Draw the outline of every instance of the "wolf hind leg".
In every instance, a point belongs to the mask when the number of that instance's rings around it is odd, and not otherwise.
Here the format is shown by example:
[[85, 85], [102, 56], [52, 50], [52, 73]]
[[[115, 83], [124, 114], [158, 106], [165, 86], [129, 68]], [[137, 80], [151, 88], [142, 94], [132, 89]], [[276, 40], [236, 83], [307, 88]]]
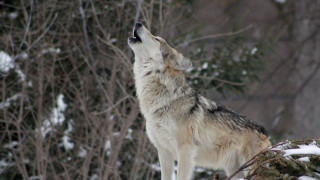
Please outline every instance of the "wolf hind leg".
[[[227, 167], [226, 166], [225, 171], [228, 177], [235, 173], [237, 171], [238, 171], [241, 166], [239, 162], [238, 161], [239, 158], [236, 158], [235, 156], [236, 161], [235, 161]], [[245, 172], [241, 171], [239, 172], [232, 177], [232, 179], [237, 179], [242, 178], [244, 177], [244, 173]]]
[[[234, 173], [239, 169], [237, 168], [229, 168], [231, 169], [227, 169], [225, 170], [228, 177]], [[245, 177], [244, 176], [243, 172], [239, 171], [241, 172], [239, 172], [232, 177], [231, 179], [237, 179]]]

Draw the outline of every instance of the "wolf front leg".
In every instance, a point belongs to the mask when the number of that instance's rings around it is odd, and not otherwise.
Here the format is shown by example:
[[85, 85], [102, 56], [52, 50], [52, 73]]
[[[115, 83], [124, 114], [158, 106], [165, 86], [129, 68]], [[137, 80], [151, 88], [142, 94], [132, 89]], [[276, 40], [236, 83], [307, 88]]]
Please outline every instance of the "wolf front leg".
[[159, 148], [158, 149], [158, 155], [160, 163], [161, 171], [161, 180], [171, 180], [171, 179], [173, 172], [174, 159], [172, 153], [166, 150]]
[[178, 171], [177, 176], [178, 174], [178, 180], [189, 180], [191, 179], [194, 166], [194, 151], [191, 145], [189, 144], [182, 144], [178, 149]]

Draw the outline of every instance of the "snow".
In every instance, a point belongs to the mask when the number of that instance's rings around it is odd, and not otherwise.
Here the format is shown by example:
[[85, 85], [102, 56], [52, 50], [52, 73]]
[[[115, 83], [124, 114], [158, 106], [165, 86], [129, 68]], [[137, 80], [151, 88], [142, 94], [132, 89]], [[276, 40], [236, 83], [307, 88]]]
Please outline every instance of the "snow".
[[288, 141], [285, 143], [276, 145], [276, 146], [270, 149], [271, 150], [284, 150], [285, 148], [290, 146], [292, 144], [290, 143], [292, 142]]
[[4, 145], [3, 147], [6, 148], [10, 149], [14, 148], [14, 147], [19, 145], [19, 142], [17, 141], [13, 141], [9, 143]]
[[83, 158], [87, 155], [87, 151], [81, 146], [80, 147], [80, 151], [79, 149], [78, 157], [82, 157]]
[[202, 65], [202, 69], [207, 69], [208, 67], [208, 63], [206, 62]]
[[104, 149], [106, 151], [106, 155], [109, 156], [111, 152], [110, 153], [111, 146], [111, 142], [108, 138], [105, 144]]
[[[156, 171], [160, 172], [161, 170], [160, 164], [158, 163], [154, 164], [151, 164], [151, 168]], [[177, 175], [177, 165], [174, 165], [174, 169], [171, 177], [171, 180], [176, 180], [177, 176], [176, 173]]]
[[118, 167], [121, 167], [122, 163], [119, 161], [117, 161], [116, 164]]
[[63, 141], [63, 145], [66, 150], [70, 150], [73, 149], [74, 145], [74, 143], [72, 143], [69, 137], [70, 136], [65, 135], [62, 137]]
[[59, 145], [63, 145], [63, 146], [66, 150], [70, 150], [73, 149], [74, 145], [74, 144], [71, 140], [69, 136], [70, 132], [71, 133], [73, 129], [72, 123], [74, 122], [71, 119], [68, 123], [68, 127], [67, 130], [64, 131], [64, 136], [62, 138], [62, 144]]
[[18, 93], [6, 99], [5, 102], [0, 102], [0, 109], [2, 109], [10, 106], [12, 101], [16, 101], [22, 94], [20, 93]]
[[63, 94], [59, 94], [59, 95], [57, 99], [58, 108], [62, 111], [64, 111], [65, 110], [67, 106], [63, 100], [64, 96]]
[[90, 180], [97, 180], [98, 179], [98, 175], [96, 174], [94, 174], [90, 176]]
[[30, 163], [30, 159], [26, 158], [27, 159], [23, 159], [23, 162], [27, 164], [28, 163]]
[[26, 52], [22, 52], [24, 53], [21, 53], [20, 57], [25, 60], [26, 59], [28, 58], [28, 54]]
[[265, 163], [265, 167], [269, 168], [270, 166], [270, 164], [269, 163]]
[[107, 150], [111, 148], [111, 143], [109, 139], [108, 139], [105, 144], [104, 149], [105, 150]]
[[44, 119], [41, 129], [41, 133], [44, 138], [48, 133], [52, 131], [51, 124], [50, 126], [50, 122], [47, 118], [45, 121]]
[[42, 175], [38, 175], [40, 176], [31, 176], [30, 175], [29, 180], [43, 180], [44, 179]]
[[299, 161], [306, 162], [310, 162], [310, 160], [308, 156], [304, 157], [302, 157], [298, 159]]
[[297, 179], [300, 180], [317, 180], [317, 179], [307, 176], [301, 176]]
[[127, 139], [132, 139], [132, 134], [133, 130], [129, 128], [128, 131], [127, 135], [124, 137]]
[[245, 70], [243, 70], [242, 73], [242, 75], [247, 75], [247, 71]]
[[151, 164], [151, 168], [156, 171], [159, 171], [160, 173], [161, 169], [159, 164]]
[[59, 48], [55, 48], [51, 47], [47, 49], [43, 49], [42, 52], [42, 54], [53, 53], [59, 54], [61, 51], [61, 49]]
[[115, 137], [119, 137], [120, 136], [120, 132], [113, 132], [113, 136]]
[[16, 19], [18, 16], [18, 12], [12, 12], [10, 13], [9, 14], [9, 18], [12, 19]]
[[0, 162], [0, 176], [1, 174], [1, 173], [7, 169], [15, 164], [16, 163], [5, 161], [7, 160], [1, 159]]
[[308, 145], [316, 145], [317, 144], [315, 140], [313, 138], [313, 141]]
[[22, 72], [18, 66], [15, 67], [14, 62], [14, 60], [10, 55], [3, 51], [0, 51], [0, 74], [1, 72], [6, 73], [10, 71], [10, 69], [15, 68], [15, 70], [15, 71], [18, 75], [19, 76], [21, 81], [25, 81], [26, 77], [25, 79], [25, 74]]
[[4, 51], [0, 51], [0, 74], [1, 72], [1, 71], [5, 73], [7, 73], [10, 69], [14, 68], [13, 60], [12, 57], [5, 52]]
[[114, 43], [118, 41], [117, 38], [111, 38], [110, 41], [112, 43]]
[[286, 0], [275, 0], [275, 2], [280, 3], [282, 4], [286, 2]]
[[198, 167], [196, 167], [195, 170], [195, 172], [201, 173], [207, 171], [205, 169]]
[[[41, 128], [41, 132], [43, 137], [45, 137], [48, 133], [52, 131], [52, 126], [61, 125], [65, 120], [64, 112], [67, 106], [67, 105], [64, 101], [64, 95], [62, 94], [58, 94], [56, 102], [57, 102], [57, 106], [53, 108], [53, 109], [49, 118], [44, 120]], [[67, 142], [68, 142], [68, 138], [65, 138], [64, 141]], [[68, 130], [69, 128], [69, 122], [68, 124]], [[71, 120], [70, 121], [71, 123]]]
[[63, 113], [65, 110], [67, 106], [63, 100], [64, 99], [64, 95], [63, 94], [59, 94], [57, 98], [57, 107], [54, 108], [52, 112], [51, 118], [50, 118], [52, 123], [54, 124], [58, 124], [60, 125], [64, 122], [65, 118], [64, 114]]
[[191, 67], [187, 69], [186, 68], [186, 72], [188, 72], [188, 73], [192, 71], [192, 70], [195, 68]]
[[252, 48], [250, 53], [252, 54], [250, 55], [253, 55], [257, 52], [258, 48], [254, 47], [255, 48]]
[[15, 71], [18, 75], [19, 76], [21, 81], [25, 81], [26, 77], [24, 73], [18, 68], [16, 68]]
[[285, 152], [284, 157], [292, 155], [301, 154], [309, 154], [320, 155], [320, 148], [315, 145], [311, 144], [307, 145], [297, 145], [300, 147], [297, 149], [292, 149], [282, 150]]
[[29, 81], [27, 84], [28, 87], [33, 87], [33, 85], [32, 81]]

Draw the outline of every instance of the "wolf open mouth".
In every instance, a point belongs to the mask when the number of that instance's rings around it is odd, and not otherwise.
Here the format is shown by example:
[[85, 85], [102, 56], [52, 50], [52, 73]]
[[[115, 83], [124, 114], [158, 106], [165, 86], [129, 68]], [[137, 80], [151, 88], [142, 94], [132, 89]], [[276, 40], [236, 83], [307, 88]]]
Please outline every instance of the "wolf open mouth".
[[138, 34], [138, 29], [141, 28], [142, 25], [140, 25], [142, 23], [138, 24], [140, 23], [137, 23], [134, 29], [133, 36], [134, 37], [130, 37], [129, 40], [132, 44], [133, 43], [142, 42], [142, 41], [139, 35]]
[[141, 38], [139, 36], [137, 32], [137, 29], [135, 29], [134, 32], [134, 37], [137, 41], [141, 42]]

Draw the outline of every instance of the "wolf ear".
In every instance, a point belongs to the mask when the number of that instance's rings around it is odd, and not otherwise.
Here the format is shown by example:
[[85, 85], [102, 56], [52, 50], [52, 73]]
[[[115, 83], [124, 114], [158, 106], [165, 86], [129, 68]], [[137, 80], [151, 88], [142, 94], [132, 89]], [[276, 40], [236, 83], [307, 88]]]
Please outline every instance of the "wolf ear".
[[174, 68], [178, 70], [180, 70], [184, 71], [189, 68], [192, 67], [192, 61], [191, 63], [190, 59], [184, 57], [180, 54], [178, 58], [176, 60], [176, 64]]

